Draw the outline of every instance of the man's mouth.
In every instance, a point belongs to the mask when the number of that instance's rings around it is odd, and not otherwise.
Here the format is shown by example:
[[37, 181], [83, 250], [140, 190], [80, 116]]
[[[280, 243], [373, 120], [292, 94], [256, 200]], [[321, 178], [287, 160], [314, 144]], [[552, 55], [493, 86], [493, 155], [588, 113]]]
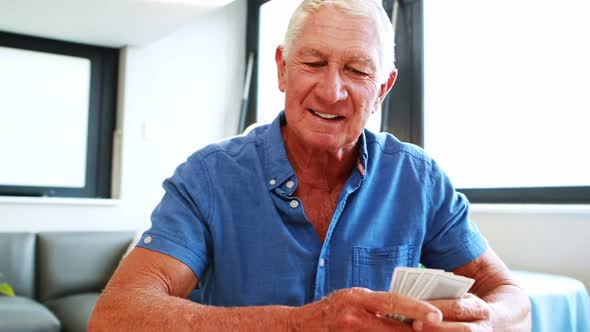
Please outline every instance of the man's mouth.
[[330, 120], [334, 120], [338, 119], [343, 118], [343, 116], [331, 114], [323, 113], [318, 112], [311, 109], [308, 109], [310, 112], [319, 117], [323, 119]]

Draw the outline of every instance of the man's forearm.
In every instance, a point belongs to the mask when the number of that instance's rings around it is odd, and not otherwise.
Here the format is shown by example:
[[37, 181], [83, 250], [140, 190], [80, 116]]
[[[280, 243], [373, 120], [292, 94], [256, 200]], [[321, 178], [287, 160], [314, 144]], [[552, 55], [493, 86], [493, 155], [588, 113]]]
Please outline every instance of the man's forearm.
[[89, 324], [89, 331], [197, 331], [254, 331], [263, 330], [284, 331], [288, 330], [288, 320], [291, 307], [281, 306], [236, 307], [226, 308], [200, 305], [182, 298], [170, 296], [157, 291], [120, 289], [108, 288], [99, 300], [94, 311]]
[[492, 290], [482, 298], [489, 303], [492, 310], [492, 322], [494, 331], [531, 331], [530, 301], [528, 297], [521, 288], [513, 285], [503, 285]]

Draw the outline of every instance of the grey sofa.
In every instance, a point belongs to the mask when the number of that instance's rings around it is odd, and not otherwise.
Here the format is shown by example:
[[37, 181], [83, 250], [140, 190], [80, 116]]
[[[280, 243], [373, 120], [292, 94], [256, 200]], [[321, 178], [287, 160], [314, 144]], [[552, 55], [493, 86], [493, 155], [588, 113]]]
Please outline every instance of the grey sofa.
[[85, 331], [90, 316], [100, 292], [105, 286], [134, 237], [135, 232], [60, 232], [30, 233], [0, 233], [0, 271], [5, 279], [13, 288], [17, 296], [13, 297], [0, 296], [0, 331], [6, 332], [27, 331]]

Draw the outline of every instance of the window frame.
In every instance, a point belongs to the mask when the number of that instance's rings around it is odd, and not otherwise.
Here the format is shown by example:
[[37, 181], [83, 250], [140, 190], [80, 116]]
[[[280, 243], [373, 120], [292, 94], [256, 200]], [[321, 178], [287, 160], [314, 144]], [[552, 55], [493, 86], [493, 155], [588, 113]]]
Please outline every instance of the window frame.
[[[381, 130], [393, 134], [402, 141], [411, 143], [424, 148], [424, 29], [423, 0], [398, 0], [398, 15], [396, 25], [396, 67], [399, 73], [395, 85], [383, 102]], [[526, 204], [590, 204], [590, 186], [580, 186], [578, 187], [538, 187], [516, 188], [457, 188], [458, 191], [464, 193], [471, 203], [503, 203]], [[257, 106], [257, 70], [260, 6], [270, 0], [248, 0], [247, 17], [246, 58], [250, 54], [254, 55], [253, 68], [245, 116], [246, 122], [245, 127], [256, 122]], [[394, 0], [382, 0], [383, 6], [391, 20], [391, 14]], [[245, 128], [239, 127], [239, 134]]]
[[17, 49], [84, 58], [90, 60], [90, 89], [88, 105], [88, 119], [85, 178], [85, 186], [80, 188], [45, 186], [30, 186], [0, 185], [0, 196], [62, 197], [85, 198], [112, 198], [111, 188], [113, 151], [113, 144], [116, 116], [117, 85], [119, 66], [119, 49], [95, 46], [6, 32], [0, 32], [0, 46]]

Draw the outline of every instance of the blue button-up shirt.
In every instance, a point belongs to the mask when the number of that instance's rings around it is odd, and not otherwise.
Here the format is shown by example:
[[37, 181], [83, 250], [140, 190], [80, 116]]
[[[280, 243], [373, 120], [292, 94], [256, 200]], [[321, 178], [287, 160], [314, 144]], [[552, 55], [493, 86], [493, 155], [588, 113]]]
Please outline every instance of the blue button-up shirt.
[[381, 291], [389, 289], [394, 266], [417, 266], [420, 262], [428, 267], [452, 270], [480, 256], [488, 245], [469, 218], [467, 199], [455, 191], [448, 179], [435, 162], [416, 146], [400, 142], [390, 134], [375, 134], [365, 129], [359, 140], [359, 167], [353, 171], [341, 192], [324, 243], [305, 215], [305, 207], [295, 194], [298, 182], [285, 150], [280, 128], [286, 121], [282, 112], [272, 124], [256, 128], [248, 134], [210, 145], [190, 156], [163, 185], [166, 193], [152, 215], [152, 227], [144, 233], [138, 245], [175, 257], [189, 267], [200, 280], [200, 303], [225, 306], [266, 305], [271, 304], [302, 305], [319, 299], [338, 289], [359, 286]]

